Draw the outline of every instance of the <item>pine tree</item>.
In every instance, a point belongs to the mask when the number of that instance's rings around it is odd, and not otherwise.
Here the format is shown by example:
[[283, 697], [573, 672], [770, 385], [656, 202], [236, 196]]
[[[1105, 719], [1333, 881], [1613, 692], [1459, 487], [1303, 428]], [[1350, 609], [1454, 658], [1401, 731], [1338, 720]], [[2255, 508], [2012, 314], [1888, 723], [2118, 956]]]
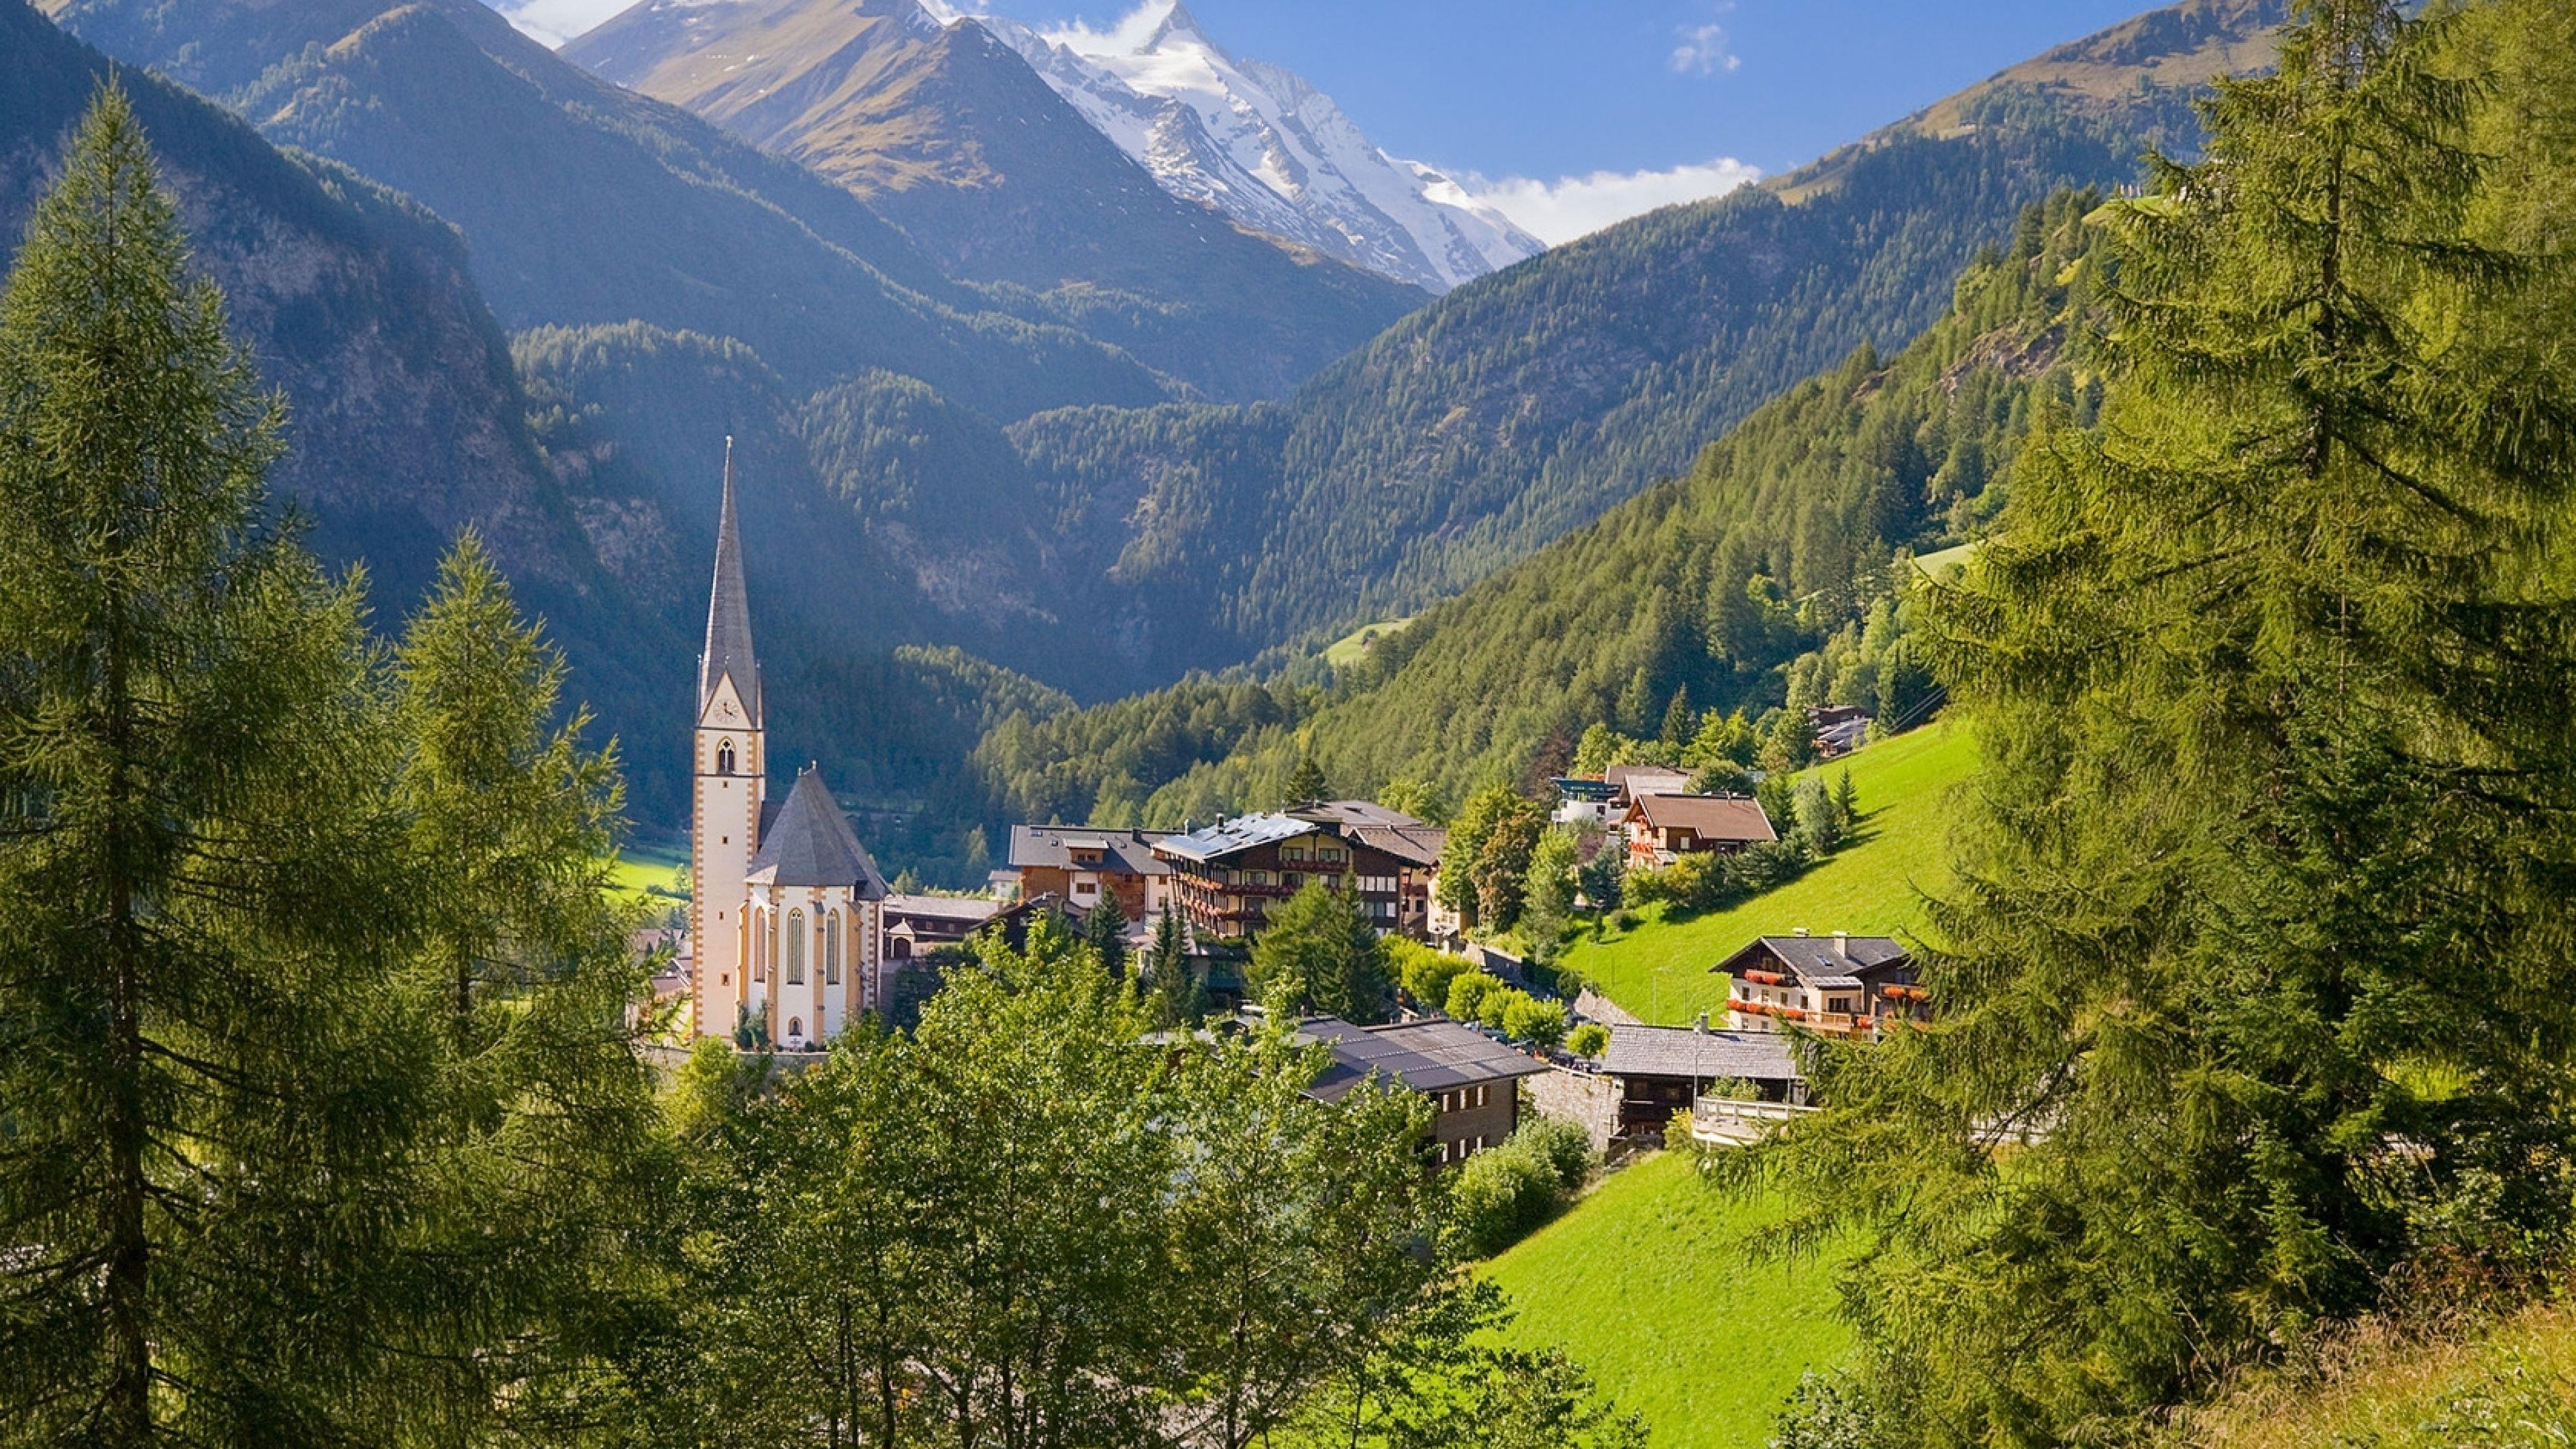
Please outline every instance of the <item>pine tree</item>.
[[391, 752], [355, 587], [332, 587], [292, 543], [260, 530], [263, 473], [279, 452], [280, 412], [226, 336], [221, 298], [187, 273], [184, 241], [129, 101], [109, 86], [78, 130], [61, 181], [38, 206], [0, 304], [0, 928], [11, 962], [0, 974], [0, 1093], [7, 1121], [0, 1167], [0, 1419], [13, 1441], [110, 1446], [388, 1442], [447, 1414], [451, 1401], [423, 1387], [448, 1339], [421, 1329], [439, 1310], [412, 1290], [403, 1248], [423, 1199], [415, 1142], [429, 1111], [428, 1016], [399, 968], [410, 896], [387, 797]]
[[1284, 788], [1282, 804], [1283, 809], [1322, 800], [1327, 793], [1328, 785], [1320, 766], [1310, 754], [1301, 757]]
[[1127, 961], [1126, 935], [1128, 919], [1114, 891], [1104, 890], [1086, 917], [1083, 934], [1103, 972], [1114, 982], [1125, 979]]
[[1202, 1013], [1193, 1014], [1190, 1008], [1195, 976], [1190, 963], [1185, 923], [1179, 910], [1166, 910], [1157, 920], [1155, 939], [1146, 965], [1149, 973], [1154, 1026], [1165, 1029], [1195, 1024]]
[[1691, 743], [1696, 733], [1697, 717], [1691, 706], [1687, 686], [1677, 690], [1669, 702], [1658, 735], [1658, 741], [1667, 751], [1678, 752]]
[[1383, 948], [1349, 880], [1339, 889], [1313, 879], [1273, 915], [1267, 929], [1254, 941], [1251, 976], [1263, 1002], [1276, 1016], [1291, 1017], [1311, 1011], [1363, 1024], [1383, 1020], [1391, 990]]
[[[1934, 1029], [1824, 1064], [1826, 1115], [1726, 1168], [1780, 1173], [1811, 1232], [1865, 1225], [1878, 1259], [1859, 1292], [1893, 1440], [1935, 1443], [2088, 1442], [2375, 1303], [2410, 1270], [2467, 1262], [2504, 1274], [2566, 1230], [2576, 1012], [2555, 962], [2575, 929], [2561, 823], [2576, 800], [2576, 602], [2551, 559], [2576, 480], [2576, 418], [2562, 369], [2523, 348], [2518, 320], [2538, 263], [2471, 232], [2483, 165], [2465, 140], [2481, 84], [2453, 77], [2437, 50], [2459, 15], [2414, 22], [2381, 0], [2304, 0], [2273, 75], [2219, 86], [2204, 161], [2159, 164], [2153, 194], [2103, 209], [2106, 390], [2098, 433], [2062, 432], [2020, 462], [2004, 522], [1976, 570], [1937, 599], [1944, 673], [1974, 716], [1986, 756], [1960, 889], [1935, 910]], [[2046, 1131], [1998, 1171], [1984, 1136], [2000, 1124]]]
[[456, 1348], [483, 1378], [471, 1400], [505, 1405], [521, 1430], [594, 1417], [614, 1376], [592, 1375], [593, 1357], [641, 1327], [624, 1292], [669, 1213], [669, 1173], [650, 1082], [633, 1048], [630, 1009], [646, 988], [627, 943], [630, 923], [606, 889], [618, 839], [622, 787], [611, 753], [585, 749], [586, 711], [556, 723], [566, 664], [518, 615], [508, 587], [470, 531], [444, 561], [430, 601], [410, 622], [395, 656], [396, 722], [404, 755], [395, 795], [410, 830], [407, 875], [417, 906], [425, 985], [446, 1016], [441, 1179], [451, 1189], [439, 1262], [448, 1276], [442, 1296], [483, 1331]]

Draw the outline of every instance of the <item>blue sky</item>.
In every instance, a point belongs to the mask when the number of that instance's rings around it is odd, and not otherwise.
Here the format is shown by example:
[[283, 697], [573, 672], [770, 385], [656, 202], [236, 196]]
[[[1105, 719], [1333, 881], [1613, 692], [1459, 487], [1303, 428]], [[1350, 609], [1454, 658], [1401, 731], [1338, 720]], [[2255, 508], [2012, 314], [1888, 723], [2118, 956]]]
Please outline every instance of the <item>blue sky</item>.
[[[1568, 235], [1653, 206], [1719, 191], [1749, 175], [1784, 171], [2020, 60], [2148, 9], [2153, 0], [1187, 0], [1209, 35], [1237, 55], [1286, 66], [1327, 92], [1386, 151], [1451, 170], [1535, 231]], [[1135, 0], [949, 0], [957, 9], [998, 13], [1046, 29], [1078, 20], [1104, 30], [1135, 11]], [[627, 0], [491, 0], [537, 34], [569, 35], [623, 8]]]

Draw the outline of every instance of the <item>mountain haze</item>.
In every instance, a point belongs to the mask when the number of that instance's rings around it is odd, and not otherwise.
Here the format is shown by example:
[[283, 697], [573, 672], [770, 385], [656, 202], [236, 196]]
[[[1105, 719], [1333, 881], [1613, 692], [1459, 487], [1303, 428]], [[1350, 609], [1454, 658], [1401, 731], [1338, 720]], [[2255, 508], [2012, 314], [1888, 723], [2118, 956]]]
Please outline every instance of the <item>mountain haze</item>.
[[1375, 272], [1439, 292], [1539, 253], [1545, 245], [1429, 167], [1393, 158], [1374, 145], [1332, 100], [1290, 70], [1231, 54], [1210, 37], [1186, 5], [1174, 0], [1134, 45], [1118, 34], [1082, 47], [996, 15], [973, 17], [1020, 53], [1051, 87], [1173, 194], [1217, 209], [1251, 227], [1289, 238]]
[[1215, 210], [1174, 197], [1044, 83], [1024, 60], [980, 25], [938, 23], [914, 0], [646, 0], [565, 46], [561, 56], [635, 91], [686, 107], [738, 136], [840, 183], [898, 225], [949, 275], [998, 287], [1020, 313], [1076, 327], [1221, 400], [1276, 396], [1427, 299], [1427, 293], [1288, 242], [1246, 231]]

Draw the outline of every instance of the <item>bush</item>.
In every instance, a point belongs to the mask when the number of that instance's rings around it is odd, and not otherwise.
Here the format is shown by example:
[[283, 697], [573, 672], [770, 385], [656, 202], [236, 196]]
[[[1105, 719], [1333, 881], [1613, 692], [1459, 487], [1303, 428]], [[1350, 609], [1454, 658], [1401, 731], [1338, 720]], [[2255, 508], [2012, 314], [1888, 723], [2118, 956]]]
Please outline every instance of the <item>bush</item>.
[[1588, 1022], [1574, 1028], [1566, 1040], [1566, 1048], [1575, 1055], [1586, 1058], [1597, 1058], [1605, 1051], [1610, 1039], [1610, 1030], [1599, 1022]]
[[1452, 979], [1443, 997], [1443, 1008], [1448, 1016], [1463, 1022], [1474, 1022], [1480, 1019], [1480, 1006], [1486, 996], [1504, 985], [1499, 979], [1482, 971], [1463, 971]]
[[1445, 1010], [1451, 985], [1456, 978], [1475, 969], [1465, 958], [1445, 953], [1409, 939], [1390, 937], [1385, 940], [1386, 955], [1404, 992], [1421, 1007], [1432, 1010]]
[[1487, 1257], [1499, 1253], [1544, 1224], [1554, 1214], [1563, 1186], [1551, 1163], [1538, 1153], [1520, 1146], [1519, 1135], [1473, 1157], [1455, 1172], [1450, 1195], [1451, 1225], [1462, 1250], [1470, 1256]]
[[1565, 1010], [1559, 1002], [1539, 1000], [1519, 992], [1510, 992], [1506, 1001], [1502, 1031], [1510, 1038], [1544, 1048], [1552, 1048], [1563, 1040], [1566, 1030]]
[[1873, 1408], [1863, 1389], [1846, 1373], [1827, 1377], [1809, 1370], [1777, 1417], [1767, 1449], [1872, 1449], [1879, 1441]]
[[1527, 1150], [1547, 1164], [1562, 1187], [1569, 1192], [1578, 1191], [1590, 1177], [1599, 1160], [1588, 1133], [1577, 1123], [1561, 1119], [1540, 1117], [1528, 1120], [1506, 1145]]

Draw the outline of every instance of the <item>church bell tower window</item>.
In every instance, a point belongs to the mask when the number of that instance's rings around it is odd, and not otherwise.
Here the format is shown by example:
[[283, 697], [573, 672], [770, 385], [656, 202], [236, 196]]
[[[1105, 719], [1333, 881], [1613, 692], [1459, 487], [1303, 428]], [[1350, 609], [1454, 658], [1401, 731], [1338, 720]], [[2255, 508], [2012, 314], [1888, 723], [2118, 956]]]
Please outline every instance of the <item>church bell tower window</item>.
[[735, 774], [736, 758], [732, 742], [728, 740], [719, 745], [716, 760], [717, 773], [727, 775]]

